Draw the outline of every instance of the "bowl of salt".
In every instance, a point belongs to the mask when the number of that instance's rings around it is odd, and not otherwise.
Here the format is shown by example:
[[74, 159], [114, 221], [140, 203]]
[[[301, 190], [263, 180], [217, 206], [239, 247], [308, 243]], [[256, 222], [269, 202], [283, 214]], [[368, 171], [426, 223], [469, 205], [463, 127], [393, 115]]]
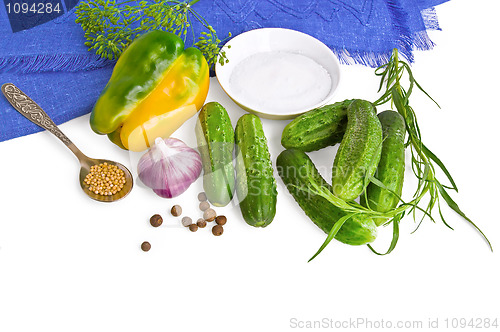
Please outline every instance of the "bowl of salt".
[[218, 62], [215, 68], [217, 78], [222, 88], [234, 102], [244, 109], [265, 118], [276, 119], [291, 119], [303, 113], [331, 102], [339, 86], [341, 78], [340, 64], [338, 58], [327, 46], [317, 39], [309, 35], [294, 30], [278, 28], [263, 28], [249, 31], [232, 38], [224, 47], [229, 62], [222, 65]]

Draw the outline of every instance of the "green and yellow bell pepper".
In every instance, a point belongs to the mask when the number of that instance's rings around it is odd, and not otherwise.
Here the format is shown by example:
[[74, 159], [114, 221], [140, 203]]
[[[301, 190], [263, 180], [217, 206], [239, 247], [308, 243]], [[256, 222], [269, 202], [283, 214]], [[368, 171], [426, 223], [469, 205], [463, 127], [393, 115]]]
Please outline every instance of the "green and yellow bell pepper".
[[195, 114], [204, 104], [209, 89], [209, 67], [203, 55], [198, 49], [193, 47], [185, 49], [182, 39], [175, 34], [163, 31], [151, 31], [136, 39], [123, 53], [116, 64], [110, 79], [93, 108], [90, 119], [91, 128], [98, 134], [107, 134], [111, 141], [123, 148], [135, 151], [142, 151], [151, 146], [157, 137], [167, 138], [184, 122]]

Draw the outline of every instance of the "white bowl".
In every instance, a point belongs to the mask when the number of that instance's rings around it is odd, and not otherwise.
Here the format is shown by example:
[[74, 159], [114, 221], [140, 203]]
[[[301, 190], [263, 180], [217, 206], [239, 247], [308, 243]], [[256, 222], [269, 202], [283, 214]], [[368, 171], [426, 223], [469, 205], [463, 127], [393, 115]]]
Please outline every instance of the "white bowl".
[[[223, 65], [217, 63], [215, 68], [217, 78], [221, 86], [231, 99], [241, 107], [246, 110], [262, 117], [273, 119], [290, 119], [312, 109], [322, 106], [331, 101], [338, 88], [341, 77], [339, 60], [331, 50], [320, 41], [308, 35], [294, 30], [278, 28], [263, 28], [246, 32], [231, 39], [224, 47], [229, 62]], [[330, 89], [325, 87], [325, 94], [308, 105], [297, 105], [287, 105], [285, 109], [278, 109], [275, 105], [279, 99], [274, 101], [274, 106], [252, 103], [246, 98], [241, 95], [241, 86], [238, 90], [230, 83], [231, 75], [241, 62], [258, 53], [262, 53], [266, 56], [274, 56], [274, 54], [286, 54], [300, 55], [300, 58], [307, 57], [306, 63], [313, 63], [309, 60], [314, 61], [320, 70], [326, 71], [324, 78], [330, 77]], [[250, 62], [246, 61], [241, 65], [244, 66]]]

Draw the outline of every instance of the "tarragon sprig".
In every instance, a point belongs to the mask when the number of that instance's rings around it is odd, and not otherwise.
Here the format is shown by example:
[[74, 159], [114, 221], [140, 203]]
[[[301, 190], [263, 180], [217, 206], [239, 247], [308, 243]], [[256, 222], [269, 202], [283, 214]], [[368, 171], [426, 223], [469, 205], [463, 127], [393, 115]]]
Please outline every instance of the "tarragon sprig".
[[406, 202], [396, 193], [387, 187], [376, 178], [366, 176], [367, 181], [389, 191], [397, 197], [398, 197], [401, 203], [398, 207], [386, 212], [381, 212], [373, 210], [369, 207], [365, 207], [354, 201], [347, 202], [333, 194], [328, 188], [320, 186], [312, 182], [309, 187], [301, 190], [304, 190], [311, 194], [320, 196], [344, 211], [347, 214], [335, 223], [324, 242], [314, 255], [308, 260], [310, 261], [320, 254], [324, 248], [328, 245], [335, 236], [345, 222], [357, 215], [368, 218], [382, 218], [387, 219], [386, 225], [393, 224], [393, 238], [387, 252], [383, 254], [378, 253], [371, 245], [367, 245], [375, 254], [382, 255], [388, 254], [395, 249], [399, 236], [399, 222], [405, 215], [415, 210], [419, 210], [433, 220], [432, 216], [418, 206], [419, 201], [426, 195], [426, 189], [422, 192], [410, 202]]
[[225, 51], [219, 46], [221, 42], [214, 28], [193, 9], [192, 5], [200, 0], [194, 0], [188, 2], [172, 0], [133, 1], [99, 0], [82, 1], [76, 8], [76, 23], [81, 25], [85, 33], [86, 40], [85, 44], [90, 50], [94, 50], [100, 57], [112, 60], [117, 59], [131, 42], [140, 35], [151, 30], [162, 30], [174, 33], [181, 37], [185, 41], [192, 17], [200, 22], [208, 31], [202, 32], [194, 46], [198, 47], [205, 57], [210, 67], [218, 61], [221, 65], [228, 61]]
[[[393, 224], [393, 238], [389, 248], [385, 254], [379, 254], [371, 245], [367, 245], [375, 254], [382, 255], [390, 253], [395, 247], [399, 237], [399, 223], [405, 215], [412, 214], [415, 221], [417, 210], [424, 213], [416, 229], [426, 217], [435, 222], [432, 212], [437, 205], [440, 218], [447, 227], [453, 229], [446, 221], [441, 209], [442, 200], [453, 210], [473, 226], [484, 239], [491, 250], [493, 250], [490, 241], [476, 224], [466, 216], [449, 194], [448, 190], [458, 191], [457, 186], [449, 171], [441, 160], [423, 144], [420, 130], [415, 112], [409, 104], [409, 97], [415, 88], [420, 90], [435, 103], [439, 106], [416, 81], [409, 65], [399, 59], [397, 49], [395, 49], [388, 63], [376, 69], [376, 75], [381, 77], [379, 92], [385, 87], [384, 94], [373, 104], [377, 106], [390, 102], [404, 118], [408, 135], [406, 147], [410, 149], [412, 170], [418, 181], [417, 187], [414, 193], [412, 201], [406, 202], [398, 195], [374, 177], [365, 176], [365, 187], [370, 182], [390, 192], [398, 197], [401, 204], [393, 210], [383, 213], [372, 210], [355, 202], [347, 202], [337, 197], [326, 188], [313, 185], [305, 190], [315, 195], [319, 195], [347, 213], [345, 216], [335, 223], [323, 244], [309, 261], [315, 258], [328, 244], [334, 237], [346, 221], [358, 214], [368, 218], [373, 217], [389, 219], [385, 225]], [[436, 168], [440, 168], [449, 181], [450, 185], [445, 185], [436, 177]], [[408, 79], [409, 84], [406, 90], [402, 85], [403, 78]], [[422, 200], [428, 197], [427, 205], [420, 207]], [[362, 195], [367, 195], [365, 190]]]
[[[397, 111], [402, 115], [405, 120], [408, 137], [406, 146], [410, 147], [411, 155], [412, 169], [418, 180], [418, 185], [413, 197], [421, 196], [424, 193], [428, 192], [429, 200], [425, 209], [427, 215], [431, 215], [434, 208], [437, 205], [440, 218], [445, 225], [451, 229], [454, 229], [446, 222], [441, 209], [442, 200], [453, 210], [473, 226], [482, 236], [492, 251], [492, 246], [488, 239], [478, 226], [469, 218], [466, 216], [449, 194], [448, 190], [458, 191], [457, 185], [445, 165], [428, 147], [423, 144], [420, 130], [416, 115], [413, 109], [409, 104], [409, 97], [416, 87], [440, 107], [419, 84], [414, 77], [409, 64], [399, 59], [397, 49], [394, 49], [390, 61], [376, 70], [376, 75], [381, 76], [380, 91], [385, 86], [385, 90], [383, 94], [374, 104], [381, 105], [390, 101]], [[450, 184], [445, 186], [437, 177], [436, 172], [436, 167], [440, 169], [444, 173]], [[407, 90], [402, 86], [402, 79], [407, 79], [409, 84]]]

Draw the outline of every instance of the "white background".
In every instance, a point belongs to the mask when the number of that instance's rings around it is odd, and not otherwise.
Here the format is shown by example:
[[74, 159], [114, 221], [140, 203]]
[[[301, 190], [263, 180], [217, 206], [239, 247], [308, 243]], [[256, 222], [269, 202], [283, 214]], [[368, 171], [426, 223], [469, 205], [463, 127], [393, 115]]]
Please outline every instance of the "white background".
[[[45, 132], [0, 143], [0, 173], [2, 178], [0, 196], [0, 331], [204, 331], [292, 331], [291, 319], [306, 321], [327, 319], [344, 320], [365, 318], [375, 322], [421, 320], [426, 328], [429, 319], [439, 319], [439, 328], [444, 329], [446, 318], [500, 318], [499, 283], [500, 220], [498, 210], [498, 148], [500, 127], [498, 49], [498, 1], [467, 1], [455, 0], [436, 7], [443, 31], [430, 33], [437, 45], [433, 51], [417, 53], [413, 70], [420, 83], [441, 104], [441, 111], [419, 93], [411, 101], [419, 118], [424, 142], [448, 165], [461, 191], [453, 196], [462, 208], [486, 233], [497, 251], [491, 253], [483, 240], [467, 223], [446, 207], [444, 212], [455, 231], [426, 220], [415, 234], [411, 234], [416, 225], [410, 217], [403, 220], [398, 248], [390, 255], [378, 258], [365, 247], [352, 247], [334, 241], [314, 262], [306, 263], [326, 237], [300, 210], [278, 179], [278, 201], [276, 218], [268, 228], [256, 229], [246, 225], [236, 206], [216, 209], [229, 218], [223, 236], [215, 238], [207, 227], [193, 234], [179, 225], [179, 219], [169, 216], [168, 209], [178, 202], [193, 219], [198, 217], [196, 194], [202, 189], [200, 179], [183, 196], [170, 200], [162, 199], [138, 183], [128, 198], [110, 205], [94, 202], [86, 197], [78, 186], [78, 162], [59, 141]], [[90, 130], [87, 115], [62, 125], [61, 129], [89, 156], [116, 159], [135, 169], [137, 155], [130, 156]], [[343, 66], [344, 80], [336, 100], [359, 97], [375, 101], [378, 80], [369, 67]], [[216, 80], [212, 78], [208, 101], [217, 100], [226, 107], [234, 124], [244, 112], [225, 96]], [[280, 150], [280, 134], [287, 121], [265, 120], [264, 125], [274, 162]], [[334, 159], [335, 147], [310, 154], [317, 164], [328, 168]], [[174, 135], [194, 147], [193, 118]], [[389, 245], [391, 228], [382, 229], [375, 246], [382, 251]], [[148, 225], [149, 216], [161, 213], [165, 224], [158, 229]], [[139, 245], [146, 240], [152, 244], [151, 252], [143, 253]], [[408, 181], [405, 193], [411, 193], [413, 182]]]

